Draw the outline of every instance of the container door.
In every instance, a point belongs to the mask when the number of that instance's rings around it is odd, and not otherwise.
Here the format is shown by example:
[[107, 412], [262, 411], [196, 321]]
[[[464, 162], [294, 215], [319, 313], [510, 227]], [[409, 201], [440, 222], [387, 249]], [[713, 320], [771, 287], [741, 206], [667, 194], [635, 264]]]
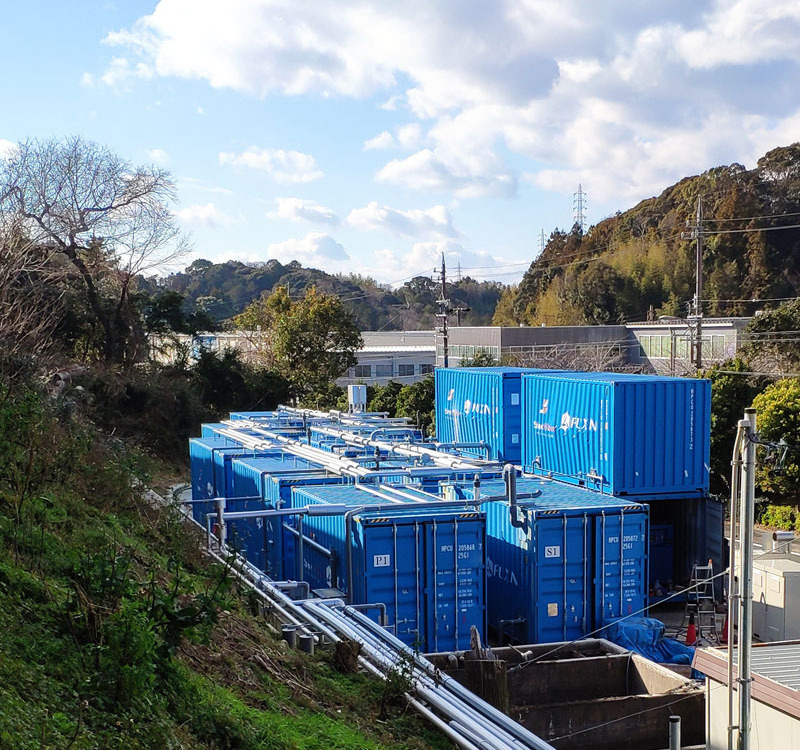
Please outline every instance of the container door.
[[595, 518], [595, 590], [594, 627], [598, 628], [616, 618], [637, 612], [646, 606], [648, 587], [648, 521], [646, 512], [637, 511], [602, 513]]
[[484, 642], [486, 641], [486, 610], [485, 523], [481, 514], [465, 513], [451, 518], [434, 518], [426, 521], [425, 566], [425, 614], [427, 649], [433, 651], [446, 651], [470, 648], [470, 626], [476, 626]]
[[[424, 570], [424, 526], [422, 521], [415, 519], [387, 519], [377, 523], [363, 518], [363, 571], [353, 570], [354, 577], [362, 574], [364, 582], [363, 588], [354, 580], [353, 603], [372, 603], [381, 602], [386, 605], [387, 624], [399, 639], [408, 645], [428, 651], [428, 645], [425, 641], [424, 624], [421, 618], [425, 593]], [[378, 622], [378, 612], [370, 610], [366, 614]], [[363, 591], [363, 597], [357, 592]]]
[[537, 642], [553, 642], [580, 638], [590, 630], [589, 592], [591, 574], [592, 532], [590, 519], [586, 515], [564, 516], [537, 515], [533, 518], [535, 541], [534, 591], [536, 598], [533, 634]]

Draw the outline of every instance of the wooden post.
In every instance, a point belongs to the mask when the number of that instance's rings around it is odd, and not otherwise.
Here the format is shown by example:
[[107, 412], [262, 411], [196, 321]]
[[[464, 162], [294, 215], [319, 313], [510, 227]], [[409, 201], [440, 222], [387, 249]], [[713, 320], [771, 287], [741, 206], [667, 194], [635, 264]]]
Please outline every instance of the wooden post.
[[506, 667], [506, 662], [499, 660], [486, 660], [464, 659], [464, 686], [471, 691], [504, 713], [508, 713], [509, 707], [509, 698]]

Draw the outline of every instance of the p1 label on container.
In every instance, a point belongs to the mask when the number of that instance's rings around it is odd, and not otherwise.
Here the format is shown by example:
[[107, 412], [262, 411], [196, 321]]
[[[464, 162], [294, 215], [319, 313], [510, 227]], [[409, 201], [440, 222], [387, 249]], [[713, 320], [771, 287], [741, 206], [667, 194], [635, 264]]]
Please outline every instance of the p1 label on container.
[[373, 567], [391, 567], [391, 556], [387, 554], [383, 555], [373, 555]]
[[547, 611], [548, 617], [558, 617], [558, 603], [547, 603]]

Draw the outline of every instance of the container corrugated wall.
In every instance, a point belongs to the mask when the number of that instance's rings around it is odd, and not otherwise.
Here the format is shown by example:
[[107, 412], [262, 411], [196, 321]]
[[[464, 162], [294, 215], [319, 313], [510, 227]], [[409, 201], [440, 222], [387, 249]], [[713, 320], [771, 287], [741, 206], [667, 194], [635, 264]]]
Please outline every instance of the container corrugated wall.
[[[520, 478], [516, 486], [520, 495], [541, 491], [541, 497], [519, 500], [527, 523], [524, 529], [511, 525], [509, 504], [503, 500], [483, 504], [487, 519], [487, 603], [488, 621], [500, 637], [526, 643], [551, 642], [579, 638], [621, 614], [629, 614], [646, 606], [648, 594], [648, 515], [646, 506], [606, 498], [586, 490], [546, 480]], [[481, 497], [504, 495], [503, 482], [490, 481], [481, 486]], [[464, 485], [458, 492], [465, 497], [474, 497], [472, 485]]]
[[[438, 510], [413, 503], [398, 503], [396, 507], [377, 511], [361, 510], [353, 517], [349, 542], [343, 515], [306, 517], [302, 524], [303, 534], [332, 553], [328, 554], [304, 543], [303, 576], [314, 587], [336, 586], [347, 593], [353, 603], [382, 602], [386, 604], [389, 622], [398, 637], [406, 643], [429, 651], [465, 649], [469, 647], [469, 629], [474, 623], [482, 633], [485, 628], [485, 523], [483, 513]], [[347, 503], [354, 507], [382, 504], [389, 501], [348, 486], [338, 487], [294, 488], [291, 505], [298, 507], [316, 503]], [[347, 564], [348, 551], [352, 556], [352, 580], [348, 583]]]
[[654, 494], [688, 497], [707, 495], [709, 484], [710, 436], [710, 381], [704, 380], [605, 374], [571, 376], [540, 374], [522, 376], [524, 424], [522, 463], [528, 471], [566, 482], [583, 485], [608, 494], [639, 496]]

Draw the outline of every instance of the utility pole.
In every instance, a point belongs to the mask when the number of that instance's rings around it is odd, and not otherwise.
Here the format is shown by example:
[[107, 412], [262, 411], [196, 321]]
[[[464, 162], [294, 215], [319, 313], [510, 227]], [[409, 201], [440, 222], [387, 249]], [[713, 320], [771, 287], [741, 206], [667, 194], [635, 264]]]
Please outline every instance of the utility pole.
[[443, 365], [446, 369], [449, 365], [448, 340], [448, 314], [450, 310], [450, 302], [447, 297], [446, 278], [446, 268], [444, 251], [442, 252], [441, 271], [441, 294], [440, 298], [437, 302], [439, 309], [437, 316], [441, 321], [441, 327], [437, 330], [442, 334], [443, 350]]
[[702, 198], [698, 194], [695, 222], [694, 226], [691, 225], [690, 220], [686, 219], [686, 226], [690, 227], [690, 231], [681, 233], [681, 239], [696, 239], [696, 285], [695, 294], [691, 304], [689, 317], [693, 320], [694, 324], [692, 347], [694, 363], [697, 369], [702, 369], [702, 319], [703, 315], [702, 306], [703, 282], [703, 257]]
[[695, 353], [696, 356], [695, 363], [698, 370], [702, 369], [702, 319], [703, 315], [702, 306], [703, 268], [702, 197], [698, 195], [697, 202], [696, 223], [695, 227], [696, 239], [696, 286], [694, 312], [696, 320], [695, 342], [696, 346]]
[[539, 242], [539, 250], [540, 256], [543, 252], [546, 244], [545, 236], [545, 232], [543, 228], [540, 233]]
[[457, 281], [461, 282], [461, 267], [460, 260], [457, 265]]

